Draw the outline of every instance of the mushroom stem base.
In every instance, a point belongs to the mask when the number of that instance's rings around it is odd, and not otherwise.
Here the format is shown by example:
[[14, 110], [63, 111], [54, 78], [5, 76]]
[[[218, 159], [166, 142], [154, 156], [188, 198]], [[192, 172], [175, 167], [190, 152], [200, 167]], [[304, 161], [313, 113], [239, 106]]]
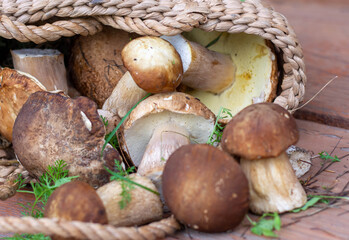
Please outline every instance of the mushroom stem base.
[[255, 160], [247, 160], [241, 157], [241, 167], [249, 182], [250, 196], [250, 208], [253, 213], [260, 214], [270, 212], [276, 212], [280, 213], [292, 210], [303, 206], [306, 202], [306, 194], [302, 186], [295, 175], [286, 153], [282, 153], [281, 155], [275, 158], [271, 158]]

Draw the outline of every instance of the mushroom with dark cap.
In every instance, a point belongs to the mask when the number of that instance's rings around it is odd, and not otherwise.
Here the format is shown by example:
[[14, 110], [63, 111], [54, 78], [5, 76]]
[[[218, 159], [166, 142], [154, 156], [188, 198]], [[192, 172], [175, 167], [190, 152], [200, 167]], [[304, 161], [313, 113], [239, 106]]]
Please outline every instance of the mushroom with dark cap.
[[141, 102], [131, 113], [128, 120], [124, 123], [124, 140], [122, 144], [124, 150], [129, 153], [134, 165], [138, 167], [138, 173], [151, 178], [159, 189], [162, 171], [168, 157], [179, 147], [191, 143], [206, 143], [206, 142], [214, 128], [215, 118], [214, 114], [203, 104], [198, 100], [187, 94], [177, 92], [152, 95]]
[[109, 181], [109, 176], [104, 167], [113, 168], [115, 160], [121, 160], [120, 155], [109, 143], [106, 147], [101, 157], [102, 148], [105, 142], [105, 128], [97, 112], [97, 105], [91, 100], [85, 97], [79, 97], [75, 99], [71, 99], [62, 95], [45, 92], [36, 92], [30, 96], [20, 111], [14, 125], [13, 136], [13, 146], [18, 159], [27, 170], [36, 177], [40, 177], [47, 169], [48, 165], [53, 165], [55, 161], [63, 159], [67, 164], [70, 175], [78, 175], [80, 180], [87, 182], [93, 186], [99, 186]]
[[236, 160], [228, 154], [212, 146], [201, 144], [193, 144], [184, 146], [174, 152], [169, 158], [165, 166], [162, 178], [163, 186], [163, 192], [166, 203], [172, 212], [179, 221], [197, 230], [207, 232], [221, 232], [233, 229], [242, 221], [248, 210], [249, 193], [247, 180]]
[[141, 99], [145, 96], [147, 92], [154, 93], [171, 92], [175, 90], [182, 80], [183, 74], [183, 69], [181, 59], [174, 47], [169, 43], [161, 38], [148, 36], [134, 39], [124, 47], [121, 53], [123, 62], [128, 71], [124, 75], [119, 81], [109, 98], [105, 102], [103, 106], [103, 110], [108, 110], [118, 114], [121, 117], [125, 116], [128, 111]]
[[231, 154], [236, 155], [241, 157], [240, 161], [241, 167], [246, 176], [249, 181], [250, 195], [251, 199], [250, 204], [250, 209], [254, 212], [258, 214], [269, 212], [277, 212], [282, 213], [303, 206], [306, 201], [306, 193], [296, 177], [285, 151], [288, 147], [298, 141], [299, 135], [295, 120], [290, 113], [280, 106], [272, 103], [252, 104], [241, 111], [228, 123], [223, 132], [222, 141], [222, 148]]
[[[88, 184], [84, 182], [78, 181], [72, 181], [61, 186], [56, 189], [51, 195], [48, 199], [46, 206], [45, 205], [44, 217], [51, 218], [55, 218], [68, 221], [74, 221], [89, 222], [103, 224], [107, 224], [108, 222], [107, 213], [102, 201], [94, 189]], [[66, 238], [57, 236], [53, 236], [52, 239], [54, 240], [63, 239], [67, 239], [71, 240], [76, 238]]]

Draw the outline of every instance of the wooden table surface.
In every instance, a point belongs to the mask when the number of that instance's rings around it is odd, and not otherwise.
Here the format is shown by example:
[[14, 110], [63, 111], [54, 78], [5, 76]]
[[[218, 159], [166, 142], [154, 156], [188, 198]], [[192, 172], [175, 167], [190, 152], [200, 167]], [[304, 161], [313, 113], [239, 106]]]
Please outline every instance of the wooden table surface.
[[[301, 135], [297, 146], [310, 150], [315, 157], [320, 151], [326, 151], [341, 158], [341, 162], [334, 163], [329, 169], [315, 178], [315, 182], [306, 188], [308, 193], [323, 194], [329, 189], [335, 194], [349, 189], [343, 189], [349, 181], [349, 40], [349, 0], [268, 0], [274, 8], [285, 15], [294, 28], [304, 50], [308, 80], [306, 88], [305, 103], [333, 77], [339, 77], [311, 102], [295, 114]], [[289, 213], [281, 215], [282, 227], [277, 233], [281, 239], [299, 240], [304, 239], [328, 240], [333, 239], [349, 239], [349, 202], [342, 200], [337, 204], [322, 211], [317, 208], [313, 208], [301, 213]], [[218, 234], [205, 234], [190, 230], [182, 230], [174, 236], [166, 239], [263, 239], [265, 238], [254, 235], [249, 231], [250, 226], [246, 220], [233, 232]], [[0, 203], [0, 215], [7, 215], [20, 216], [20, 210], [16, 202], [24, 202], [32, 199], [29, 195], [17, 194], [16, 196]], [[321, 165], [321, 159], [314, 157], [312, 169], [301, 179], [305, 180], [314, 175]], [[6, 236], [0, 234], [0, 238]]]

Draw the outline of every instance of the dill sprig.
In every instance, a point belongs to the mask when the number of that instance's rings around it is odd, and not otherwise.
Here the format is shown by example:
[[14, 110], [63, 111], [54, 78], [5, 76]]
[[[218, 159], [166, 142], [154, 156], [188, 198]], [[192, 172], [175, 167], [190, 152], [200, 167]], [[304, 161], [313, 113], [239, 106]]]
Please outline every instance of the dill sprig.
[[23, 215], [27, 215], [31, 216], [35, 218], [39, 218], [43, 217], [43, 211], [49, 197], [55, 189], [64, 184], [69, 182], [73, 179], [79, 176], [72, 176], [68, 177], [68, 170], [66, 169], [67, 165], [64, 160], [59, 160], [54, 163], [54, 166], [49, 166], [46, 172], [40, 177], [38, 182], [34, 183], [31, 183], [32, 191], [26, 190], [22, 190], [25, 186], [24, 181], [22, 176], [20, 175], [17, 180], [19, 187], [17, 192], [28, 193], [34, 194], [35, 198], [34, 203], [27, 203], [27, 205], [20, 204], [28, 212], [22, 212]]
[[[18, 185], [18, 189], [17, 192], [27, 193], [34, 194], [35, 199], [34, 203], [18, 204], [23, 207], [26, 211], [22, 211], [22, 215], [27, 216], [31, 216], [35, 218], [42, 218], [44, 214], [44, 209], [46, 205], [47, 201], [49, 197], [55, 189], [64, 184], [69, 182], [73, 179], [79, 176], [68, 176], [67, 163], [63, 160], [59, 160], [54, 163], [54, 166], [49, 166], [46, 172], [39, 178], [38, 182], [31, 183], [32, 191], [26, 190], [22, 190], [26, 185], [23, 178], [21, 174], [18, 177], [16, 181]], [[38, 234], [14, 234], [14, 236], [5, 238], [5, 239], [10, 240], [22, 240], [26, 239], [33, 240], [50, 240], [51, 238], [40, 233]]]
[[215, 143], [219, 143], [221, 140], [224, 128], [219, 122], [219, 120], [229, 118], [229, 117], [232, 118], [233, 117], [230, 109], [229, 109], [222, 107], [221, 107], [217, 116], [213, 131], [209, 137], [207, 142], [206, 143], [210, 145], [215, 145]]
[[131, 202], [132, 199], [131, 192], [135, 187], [136, 186], [140, 187], [144, 189], [157, 195], [159, 195], [159, 193], [151, 189], [132, 180], [129, 174], [135, 171], [135, 170], [134, 166], [126, 170], [124, 170], [120, 163], [117, 161], [115, 161], [115, 167], [117, 171], [115, 172], [114, 172], [107, 168], [106, 169], [111, 175], [110, 180], [120, 181], [122, 192], [120, 193], [121, 199], [119, 202], [120, 209], [124, 209], [127, 205], [127, 204]]

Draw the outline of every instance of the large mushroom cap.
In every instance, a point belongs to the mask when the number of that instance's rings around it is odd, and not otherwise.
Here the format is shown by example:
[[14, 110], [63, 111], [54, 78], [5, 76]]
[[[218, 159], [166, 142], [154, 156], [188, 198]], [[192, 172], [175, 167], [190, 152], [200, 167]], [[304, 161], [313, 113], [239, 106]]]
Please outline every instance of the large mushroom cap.
[[129, 153], [133, 163], [137, 166], [140, 164], [145, 150], [150, 139], [151, 138], [156, 127], [167, 124], [175, 124], [188, 130], [191, 142], [200, 143], [206, 143], [214, 128], [215, 118], [214, 114], [203, 104], [198, 100], [187, 94], [176, 92], [174, 93], [169, 93], [157, 94], [147, 98], [138, 105], [131, 113], [128, 120], [124, 123], [124, 150]]
[[237, 155], [247, 159], [255, 159], [277, 157], [291, 145], [298, 141], [299, 135], [295, 120], [289, 112], [277, 104], [269, 103], [260, 103], [248, 106], [241, 111], [228, 123], [223, 132], [222, 141], [222, 146], [224, 150], [232, 154]]
[[46, 88], [36, 79], [32, 76], [28, 74], [22, 72], [7, 68], [0, 68], [0, 117], [1, 121], [0, 128], [0, 134], [4, 137], [9, 141], [12, 141], [12, 131], [15, 120], [19, 112], [23, 105], [31, 94], [38, 91], [46, 91]]
[[122, 58], [125, 66], [138, 86], [144, 90], [151, 93], [170, 92], [175, 90], [181, 82], [183, 75], [183, 68], [181, 58], [173, 46], [168, 42], [158, 37], [150, 37], [149, 36], [135, 39], [126, 45], [122, 51]]
[[242, 221], [248, 210], [248, 200], [249, 196], [248, 183], [246, 178], [235, 159], [226, 153], [212, 146], [200, 144], [183, 146], [171, 155], [166, 164], [162, 177], [164, 198], [167, 204], [177, 219], [189, 226], [200, 231], [211, 232], [220, 232], [235, 228]]
[[97, 112], [97, 105], [91, 100], [85, 97], [79, 97], [75, 99], [71, 99], [62, 95], [45, 92], [38, 92], [31, 95], [20, 111], [14, 125], [13, 138], [13, 146], [19, 160], [28, 171], [39, 178], [46, 170], [49, 165], [53, 165], [56, 160], [64, 160], [67, 164], [70, 175], [80, 176], [80, 180], [90, 183], [93, 186], [98, 186], [109, 181], [107, 171], [103, 168], [106, 166], [111, 169], [114, 165], [114, 159], [120, 160], [119, 153], [108, 144], [101, 158], [101, 153], [102, 147], [105, 142], [105, 128]]

